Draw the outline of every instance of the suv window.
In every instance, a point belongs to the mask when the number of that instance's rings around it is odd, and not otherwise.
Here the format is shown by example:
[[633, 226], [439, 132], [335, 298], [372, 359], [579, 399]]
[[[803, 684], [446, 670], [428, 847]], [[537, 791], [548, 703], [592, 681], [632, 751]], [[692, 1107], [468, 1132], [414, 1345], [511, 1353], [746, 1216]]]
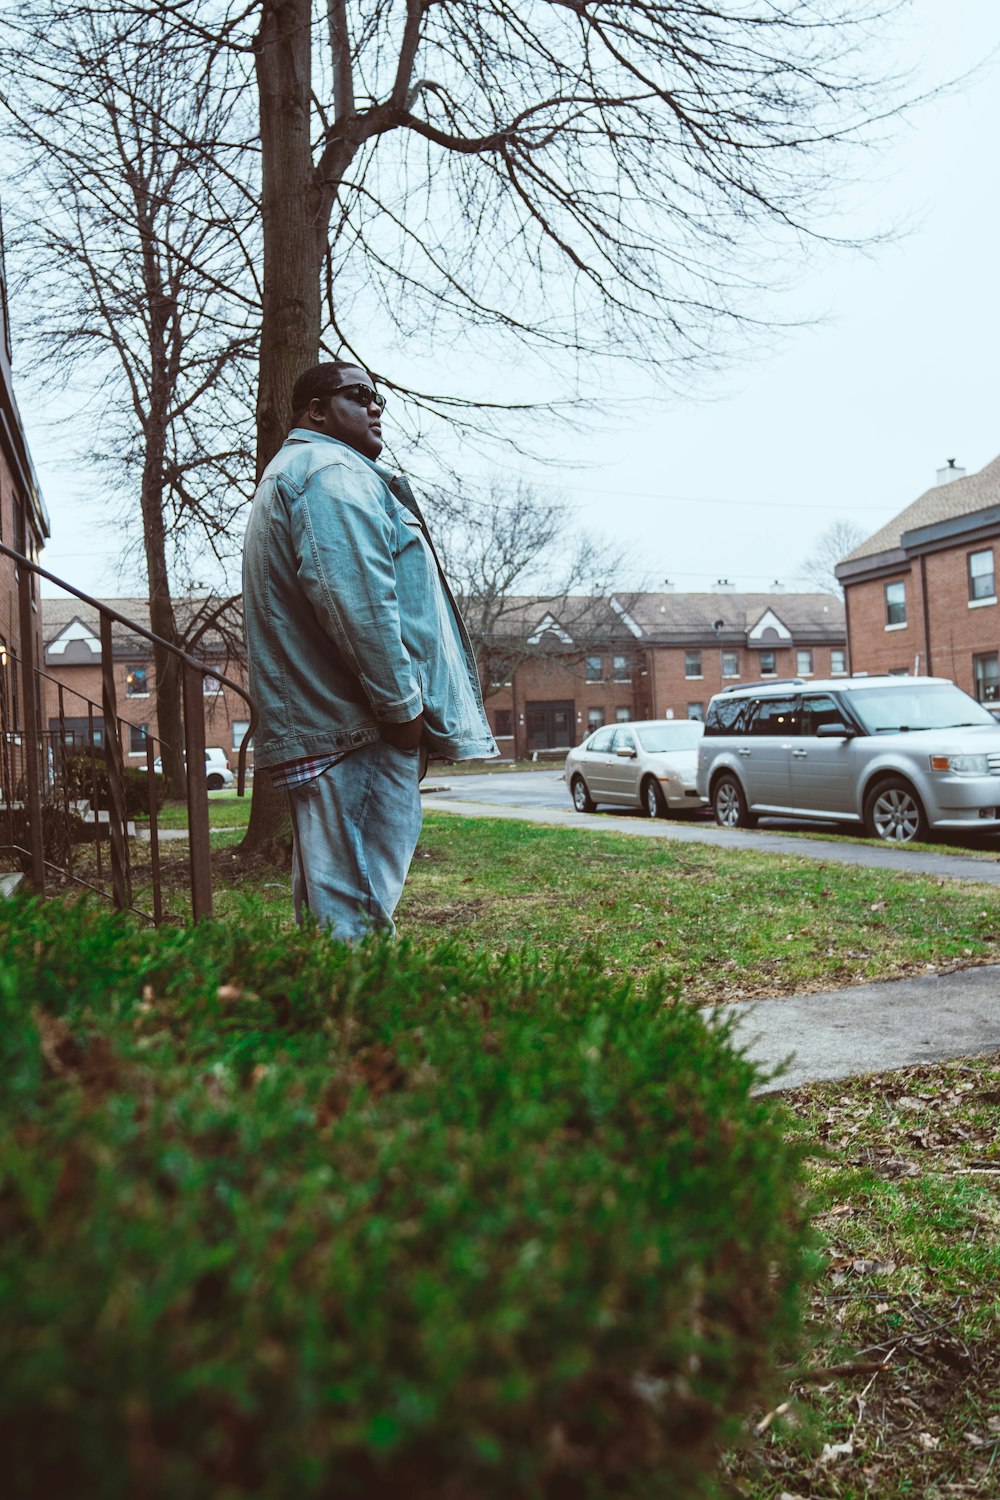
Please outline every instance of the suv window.
[[599, 730], [588, 742], [587, 749], [591, 751], [602, 752], [608, 752], [611, 747], [611, 743], [615, 733], [614, 726]]
[[801, 707], [801, 720], [798, 732], [803, 735], [814, 736], [821, 725], [846, 722], [844, 711], [830, 695], [826, 694], [803, 696]]
[[756, 699], [756, 708], [749, 727], [750, 734], [757, 736], [778, 736], [799, 733], [796, 709], [798, 701], [797, 695]]
[[705, 727], [705, 735], [735, 733], [739, 732], [741, 725], [746, 722], [746, 712], [752, 707], [754, 700], [742, 698], [722, 696], [710, 701]]

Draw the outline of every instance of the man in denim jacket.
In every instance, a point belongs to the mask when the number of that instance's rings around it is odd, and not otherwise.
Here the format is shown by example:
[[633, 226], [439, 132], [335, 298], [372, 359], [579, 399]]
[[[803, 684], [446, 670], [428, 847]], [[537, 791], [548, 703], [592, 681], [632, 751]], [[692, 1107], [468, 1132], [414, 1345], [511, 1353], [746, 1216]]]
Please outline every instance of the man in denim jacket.
[[382, 450], [381, 419], [385, 402], [363, 368], [337, 361], [312, 367], [298, 379], [293, 394], [293, 426], [287, 440], [265, 471], [254, 498], [244, 546], [244, 605], [251, 691], [259, 710], [254, 759], [289, 796], [293, 833], [293, 892], [298, 921], [306, 908], [336, 937], [351, 941], [376, 927], [394, 932], [393, 917], [422, 824], [418, 781], [427, 755], [458, 760], [499, 754], [485, 717], [472, 647], [408, 482], [375, 462]]

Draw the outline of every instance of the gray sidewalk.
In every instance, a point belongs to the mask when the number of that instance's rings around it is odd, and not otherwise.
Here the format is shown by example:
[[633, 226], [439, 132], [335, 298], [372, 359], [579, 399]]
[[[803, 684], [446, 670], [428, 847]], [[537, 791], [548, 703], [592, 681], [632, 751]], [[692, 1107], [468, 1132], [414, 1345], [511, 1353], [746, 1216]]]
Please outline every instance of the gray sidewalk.
[[737, 1020], [736, 1040], [751, 1057], [769, 1069], [792, 1059], [782, 1076], [765, 1086], [765, 1091], [776, 1091], [818, 1081], [886, 1071], [916, 1064], [1000, 1051], [1000, 966], [990, 965], [801, 996], [723, 1005], [706, 1009], [706, 1017]]

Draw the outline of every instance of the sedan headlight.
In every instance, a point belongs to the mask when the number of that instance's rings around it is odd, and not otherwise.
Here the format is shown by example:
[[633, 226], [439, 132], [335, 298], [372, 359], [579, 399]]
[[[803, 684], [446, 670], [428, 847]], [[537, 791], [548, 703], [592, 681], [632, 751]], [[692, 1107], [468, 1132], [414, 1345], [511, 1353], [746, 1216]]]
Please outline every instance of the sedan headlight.
[[989, 774], [988, 757], [984, 754], [958, 754], [950, 756], [934, 755], [930, 756], [930, 767], [934, 771], [973, 776], [985, 776]]

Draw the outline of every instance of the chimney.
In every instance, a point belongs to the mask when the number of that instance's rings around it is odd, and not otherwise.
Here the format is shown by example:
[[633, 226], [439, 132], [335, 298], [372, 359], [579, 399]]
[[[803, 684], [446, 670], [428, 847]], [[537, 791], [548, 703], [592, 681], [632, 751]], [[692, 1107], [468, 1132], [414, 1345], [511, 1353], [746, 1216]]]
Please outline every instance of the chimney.
[[662, 591], [667, 592], [674, 592], [676, 587], [673, 581], [668, 578], [663, 580]]
[[770, 592], [775, 593], [785, 593], [785, 586], [782, 580], [776, 579], [772, 581], [770, 588]]
[[731, 580], [725, 578], [721, 578], [716, 580], [713, 586], [713, 590], [719, 592], [732, 592], [735, 587]]
[[936, 475], [936, 485], [940, 486], [965, 476], [966, 470], [957, 466], [955, 458], [949, 458], [944, 467], [938, 469]]

